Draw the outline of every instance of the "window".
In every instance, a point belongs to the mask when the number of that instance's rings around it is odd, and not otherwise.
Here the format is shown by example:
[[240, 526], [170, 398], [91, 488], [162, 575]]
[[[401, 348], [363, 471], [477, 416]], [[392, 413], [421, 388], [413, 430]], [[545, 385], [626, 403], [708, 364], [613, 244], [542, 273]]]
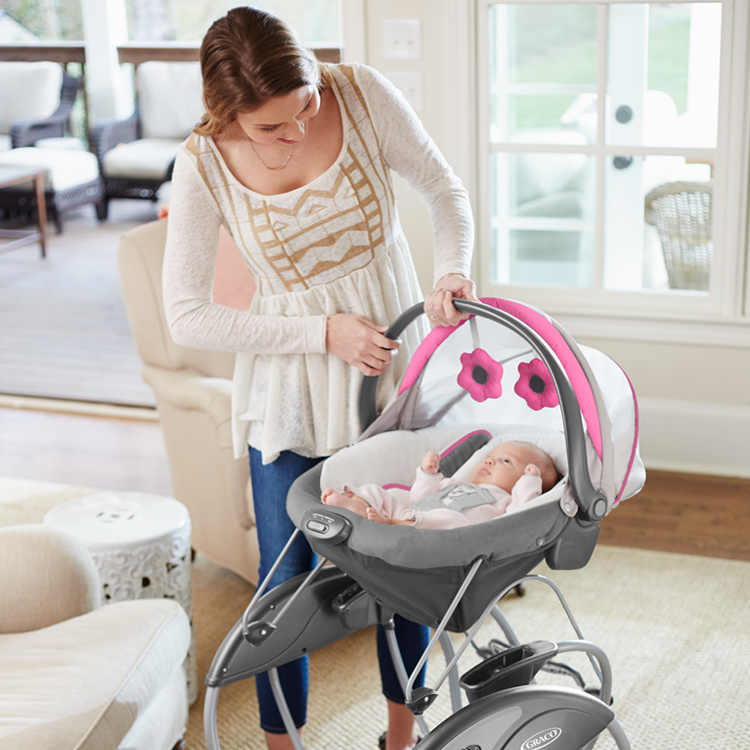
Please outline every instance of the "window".
[[0, 36], [3, 42], [41, 42], [76, 41], [83, 39], [81, 4], [81, 0], [58, 0], [53, 3], [28, 2], [28, 0], [3, 0], [0, 22]]
[[737, 159], [747, 155], [747, 127], [746, 0], [687, 3], [579, 2], [509, 3], [480, 0], [478, 6], [479, 52], [480, 258], [484, 291], [502, 296], [521, 296], [542, 306], [573, 310], [595, 305], [597, 309], [739, 317], [743, 312], [743, 284], [747, 258], [744, 203], [747, 185], [747, 165], [738, 169]]

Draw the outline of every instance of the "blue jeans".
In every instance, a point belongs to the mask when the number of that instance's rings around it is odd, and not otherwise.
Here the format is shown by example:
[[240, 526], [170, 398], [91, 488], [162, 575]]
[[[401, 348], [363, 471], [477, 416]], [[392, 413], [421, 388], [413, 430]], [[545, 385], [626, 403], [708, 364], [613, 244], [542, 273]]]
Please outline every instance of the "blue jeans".
[[[286, 450], [272, 463], [263, 466], [260, 452], [251, 447], [249, 462], [260, 555], [259, 582], [265, 578], [295, 529], [286, 512], [286, 496], [296, 478], [320, 462], [323, 458], [307, 458]], [[295, 725], [299, 728], [305, 724], [308, 686], [308, 659], [304, 657], [278, 668], [279, 679]], [[408, 674], [416, 665], [429, 642], [429, 632], [427, 628], [396, 616], [396, 634]], [[269, 589], [314, 567], [316, 557], [305, 538], [299, 535], [269, 583]], [[272, 693], [267, 673], [256, 675], [256, 688], [259, 705], [261, 726], [266, 732], [278, 734], [287, 733]], [[404, 696], [388, 651], [382, 626], [378, 626], [378, 654], [384, 696], [393, 702], [404, 703]], [[414, 686], [423, 686], [424, 669]]]

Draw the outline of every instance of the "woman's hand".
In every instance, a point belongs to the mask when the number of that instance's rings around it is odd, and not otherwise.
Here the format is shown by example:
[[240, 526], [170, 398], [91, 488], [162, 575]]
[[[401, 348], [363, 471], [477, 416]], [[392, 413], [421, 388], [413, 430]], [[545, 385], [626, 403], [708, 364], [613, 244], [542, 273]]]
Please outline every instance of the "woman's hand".
[[453, 298], [476, 300], [475, 293], [475, 284], [470, 280], [458, 274], [447, 274], [437, 282], [434, 290], [427, 295], [424, 305], [425, 313], [434, 325], [452, 326], [469, 317], [467, 313], [459, 312], [453, 304]]
[[391, 362], [400, 345], [399, 341], [390, 339], [383, 335], [388, 327], [375, 324], [363, 316], [354, 314], [338, 314], [327, 317], [326, 347], [328, 351], [351, 364], [367, 376], [379, 376]]

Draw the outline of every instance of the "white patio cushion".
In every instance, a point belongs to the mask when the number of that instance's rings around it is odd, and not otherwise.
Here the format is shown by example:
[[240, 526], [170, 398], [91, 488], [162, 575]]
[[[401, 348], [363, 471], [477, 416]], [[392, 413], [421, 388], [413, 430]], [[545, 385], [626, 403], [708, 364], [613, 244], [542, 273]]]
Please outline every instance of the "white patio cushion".
[[89, 152], [64, 149], [38, 149], [34, 147], [23, 147], [0, 153], [0, 164], [5, 165], [39, 167], [45, 169], [45, 188], [59, 191], [85, 184], [97, 179], [99, 175], [98, 163], [95, 155]]
[[11, 146], [11, 136], [4, 134], [0, 134], [0, 151], [10, 150]]
[[106, 153], [102, 161], [102, 167], [104, 175], [110, 177], [143, 178], [165, 179], [168, 167], [177, 154], [178, 148], [183, 139], [151, 138], [143, 138], [132, 142], [120, 144]]
[[59, 106], [63, 75], [61, 65], [51, 62], [0, 62], [0, 133], [9, 134], [13, 122], [22, 119], [44, 119], [53, 114]]
[[[559, 154], [526, 152], [518, 154], [516, 158], [515, 204], [518, 205], [563, 191], [583, 189], [590, 166], [590, 157], [584, 154], [575, 154], [565, 153]], [[513, 142], [527, 144], [537, 142], [558, 145], [579, 147], [587, 145], [586, 137], [581, 133], [574, 130], [560, 130], [541, 133], [535, 132], [525, 133], [515, 138]]]
[[188, 136], [203, 114], [202, 91], [202, 82], [199, 62], [175, 62], [149, 61], [138, 66], [136, 82], [140, 114], [141, 132], [144, 138], [170, 138], [182, 140]]

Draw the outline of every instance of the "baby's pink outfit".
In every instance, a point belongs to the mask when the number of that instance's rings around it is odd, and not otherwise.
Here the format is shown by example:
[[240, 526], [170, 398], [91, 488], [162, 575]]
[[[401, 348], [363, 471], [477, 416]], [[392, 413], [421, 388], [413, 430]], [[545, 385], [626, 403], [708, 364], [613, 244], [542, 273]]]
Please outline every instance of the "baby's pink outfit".
[[[373, 484], [347, 488], [365, 500], [387, 519], [415, 520], [414, 527], [424, 529], [449, 529], [484, 522], [518, 510], [525, 504], [542, 493], [542, 481], [539, 475], [525, 474], [520, 478], [509, 493], [495, 485], [460, 483], [439, 473], [430, 475], [419, 468], [407, 499], [403, 494], [394, 492]], [[416, 509], [411, 506], [432, 493], [439, 493], [449, 487], [456, 488], [442, 500], [435, 500], [433, 504], [450, 502], [451, 497], [474, 497], [481, 492], [488, 500], [459, 511], [446, 507], [439, 507], [427, 510]]]

